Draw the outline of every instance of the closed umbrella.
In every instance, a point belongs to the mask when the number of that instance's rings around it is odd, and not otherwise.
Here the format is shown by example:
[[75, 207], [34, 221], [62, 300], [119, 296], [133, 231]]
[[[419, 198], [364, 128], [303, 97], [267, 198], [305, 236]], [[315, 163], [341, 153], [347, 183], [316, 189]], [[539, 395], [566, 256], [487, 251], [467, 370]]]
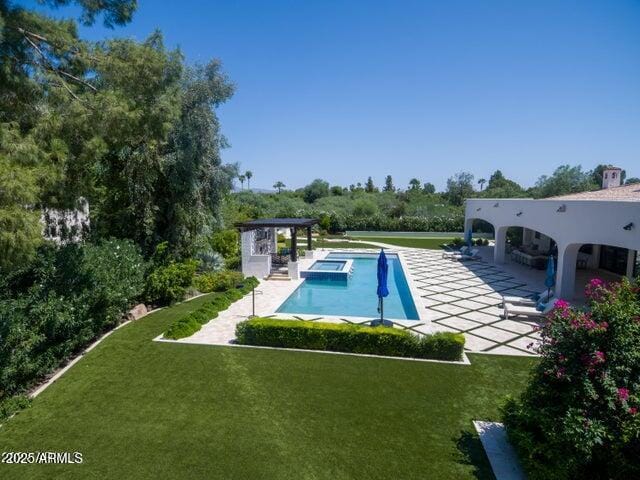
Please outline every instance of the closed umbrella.
[[545, 282], [544, 282], [548, 289], [547, 296], [548, 298], [550, 294], [550, 289], [555, 286], [555, 265], [553, 256], [549, 255], [547, 263]]
[[465, 233], [465, 240], [469, 251], [471, 250], [472, 246], [472, 233], [471, 229], [468, 229]]
[[378, 309], [380, 313], [380, 323], [383, 323], [384, 311], [384, 297], [389, 296], [389, 291], [387, 286], [388, 268], [388, 264], [386, 256], [382, 248], [378, 258], [377, 267], [377, 295], [379, 300], [379, 304]]

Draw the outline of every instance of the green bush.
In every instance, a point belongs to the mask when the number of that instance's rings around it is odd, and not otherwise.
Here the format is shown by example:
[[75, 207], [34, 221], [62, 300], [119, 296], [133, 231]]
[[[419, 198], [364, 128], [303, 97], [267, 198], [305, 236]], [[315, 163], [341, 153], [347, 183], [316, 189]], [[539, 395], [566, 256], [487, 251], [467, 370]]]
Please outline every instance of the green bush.
[[460, 237], [455, 237], [452, 239], [452, 243], [454, 247], [460, 247], [464, 245], [465, 243], [465, 241]]
[[223, 230], [217, 232], [212, 235], [210, 242], [212, 248], [226, 259], [239, 256], [239, 242], [238, 231], [231, 229]]
[[220, 271], [198, 275], [194, 280], [194, 285], [201, 293], [218, 292], [225, 291], [235, 287], [242, 283], [244, 277], [243, 277], [242, 273], [234, 271]]
[[509, 399], [503, 411], [503, 418], [509, 437], [519, 454], [522, 463], [530, 479], [640, 479], [640, 285], [624, 281], [608, 285], [597, 278], [588, 284], [585, 294], [589, 302], [589, 310], [573, 308], [565, 301], [559, 300], [541, 331], [540, 362], [536, 365], [528, 387], [519, 399]]
[[209, 300], [196, 310], [180, 318], [171, 324], [168, 329], [164, 334], [165, 338], [174, 340], [188, 337], [200, 330], [202, 325], [217, 317], [220, 312], [227, 309], [234, 302], [240, 299], [259, 284], [258, 280], [254, 277], [249, 277], [234, 285], [233, 287], [223, 293], [215, 293], [211, 295]]
[[237, 343], [250, 345], [308, 349], [407, 357], [427, 358], [456, 361], [461, 359], [464, 346], [464, 337], [460, 334], [445, 333], [443, 332], [421, 337], [414, 335], [405, 330], [389, 327], [373, 327], [360, 325], [327, 323], [259, 318], [242, 321], [236, 328]]
[[70, 245], [61, 247], [49, 246], [41, 248], [31, 265], [4, 278], [4, 284], [0, 291], [0, 399], [14, 395], [28, 388], [83, 348], [100, 334], [116, 325], [130, 306], [138, 299], [143, 290], [145, 265], [137, 247], [127, 240], [108, 240], [98, 244]]
[[30, 398], [24, 395], [16, 395], [16, 396], [7, 398], [1, 401], [0, 402], [0, 421], [3, 421], [9, 418], [16, 413], [23, 409], [28, 408], [31, 404]]
[[145, 290], [145, 297], [149, 303], [165, 305], [170, 304], [183, 300], [188, 289], [192, 284], [199, 263], [195, 260], [191, 259], [183, 262], [172, 262], [165, 266], [160, 266], [156, 268], [148, 275]]

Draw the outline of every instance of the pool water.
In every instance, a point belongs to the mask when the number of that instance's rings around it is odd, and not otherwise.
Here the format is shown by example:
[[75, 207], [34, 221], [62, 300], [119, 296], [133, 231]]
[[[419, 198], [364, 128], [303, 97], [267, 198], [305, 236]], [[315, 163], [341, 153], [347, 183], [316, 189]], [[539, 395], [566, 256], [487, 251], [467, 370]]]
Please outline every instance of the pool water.
[[[331, 260], [353, 260], [352, 274], [347, 280], [325, 279], [306, 279], [288, 298], [278, 309], [277, 312], [296, 314], [311, 314], [336, 316], [379, 317], [377, 294], [377, 254], [366, 254], [332, 253], [326, 259]], [[388, 275], [389, 296], [384, 298], [384, 317], [389, 319], [408, 320], [418, 320], [419, 316], [412, 298], [407, 280], [397, 255], [387, 254], [389, 268]]]
[[310, 270], [319, 271], [342, 271], [347, 261], [336, 261], [322, 260], [318, 260], [311, 266]]

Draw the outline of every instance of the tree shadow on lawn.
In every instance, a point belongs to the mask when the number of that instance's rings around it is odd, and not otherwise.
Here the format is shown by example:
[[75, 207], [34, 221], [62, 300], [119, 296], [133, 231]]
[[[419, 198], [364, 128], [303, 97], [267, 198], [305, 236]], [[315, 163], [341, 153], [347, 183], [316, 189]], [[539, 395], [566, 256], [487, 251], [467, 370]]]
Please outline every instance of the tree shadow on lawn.
[[461, 462], [466, 465], [470, 465], [474, 468], [472, 473], [477, 479], [486, 480], [496, 480], [483, 446], [478, 436], [468, 431], [461, 431], [460, 436], [456, 439], [456, 443], [458, 450], [462, 455]]

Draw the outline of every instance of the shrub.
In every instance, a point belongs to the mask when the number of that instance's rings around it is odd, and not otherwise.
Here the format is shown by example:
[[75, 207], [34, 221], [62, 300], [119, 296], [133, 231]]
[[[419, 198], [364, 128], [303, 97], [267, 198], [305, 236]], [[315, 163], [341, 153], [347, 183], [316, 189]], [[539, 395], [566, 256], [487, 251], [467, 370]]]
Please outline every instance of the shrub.
[[221, 254], [218, 253], [209, 248], [201, 249], [195, 256], [199, 261], [198, 272], [203, 273], [215, 272], [219, 271], [223, 269], [225, 263], [224, 259]]
[[3, 421], [9, 418], [16, 413], [23, 409], [28, 408], [31, 404], [31, 400], [27, 396], [23, 395], [17, 395], [0, 401], [0, 421]]
[[239, 254], [239, 244], [238, 231], [231, 229], [219, 231], [213, 234], [210, 242], [213, 249], [215, 251], [222, 255], [226, 259], [238, 256]]
[[200, 292], [204, 293], [225, 291], [235, 287], [242, 283], [244, 277], [243, 277], [242, 273], [234, 271], [222, 271], [218, 272], [210, 273], [199, 275], [194, 279], [194, 285]]
[[460, 247], [464, 245], [465, 244], [464, 240], [460, 237], [455, 237], [452, 239], [452, 243], [454, 247]]
[[392, 356], [441, 359], [446, 360], [459, 360], [462, 356], [465, 338], [460, 334], [442, 333], [421, 337], [412, 334], [405, 330], [389, 327], [373, 327], [360, 325], [327, 323], [259, 318], [243, 321], [235, 327], [238, 344], [334, 351]]
[[224, 264], [226, 269], [231, 270], [239, 270], [241, 265], [241, 257], [239, 256], [233, 256], [235, 257], [230, 257], [226, 259]]
[[114, 326], [142, 292], [145, 265], [139, 251], [130, 241], [110, 240], [98, 244], [72, 245], [61, 247], [48, 246], [40, 249], [33, 264], [7, 277], [0, 295], [0, 399], [23, 391], [50, 372], [85, 346], [102, 332]]
[[624, 280], [620, 283], [608, 285], [594, 279], [588, 286], [586, 293], [590, 307], [588, 311], [570, 307], [567, 302], [559, 300], [542, 330], [541, 360], [535, 369], [528, 387], [519, 399], [510, 399], [504, 408], [503, 415], [509, 437], [519, 453], [523, 464], [531, 479], [613, 478], [640, 478], [640, 416], [638, 412], [640, 405], [640, 287]]
[[164, 334], [164, 338], [174, 339], [174, 340], [188, 337], [200, 330], [202, 325], [217, 317], [220, 312], [228, 308], [231, 304], [250, 292], [260, 282], [254, 277], [249, 277], [236, 284], [226, 292], [222, 293], [214, 293], [209, 300], [196, 310], [180, 318], [171, 324]]
[[148, 275], [145, 290], [145, 297], [150, 303], [163, 305], [172, 304], [183, 299], [185, 297], [187, 290], [192, 284], [198, 263], [196, 260], [191, 259], [183, 262], [172, 262], [165, 266], [160, 266], [155, 269]]

